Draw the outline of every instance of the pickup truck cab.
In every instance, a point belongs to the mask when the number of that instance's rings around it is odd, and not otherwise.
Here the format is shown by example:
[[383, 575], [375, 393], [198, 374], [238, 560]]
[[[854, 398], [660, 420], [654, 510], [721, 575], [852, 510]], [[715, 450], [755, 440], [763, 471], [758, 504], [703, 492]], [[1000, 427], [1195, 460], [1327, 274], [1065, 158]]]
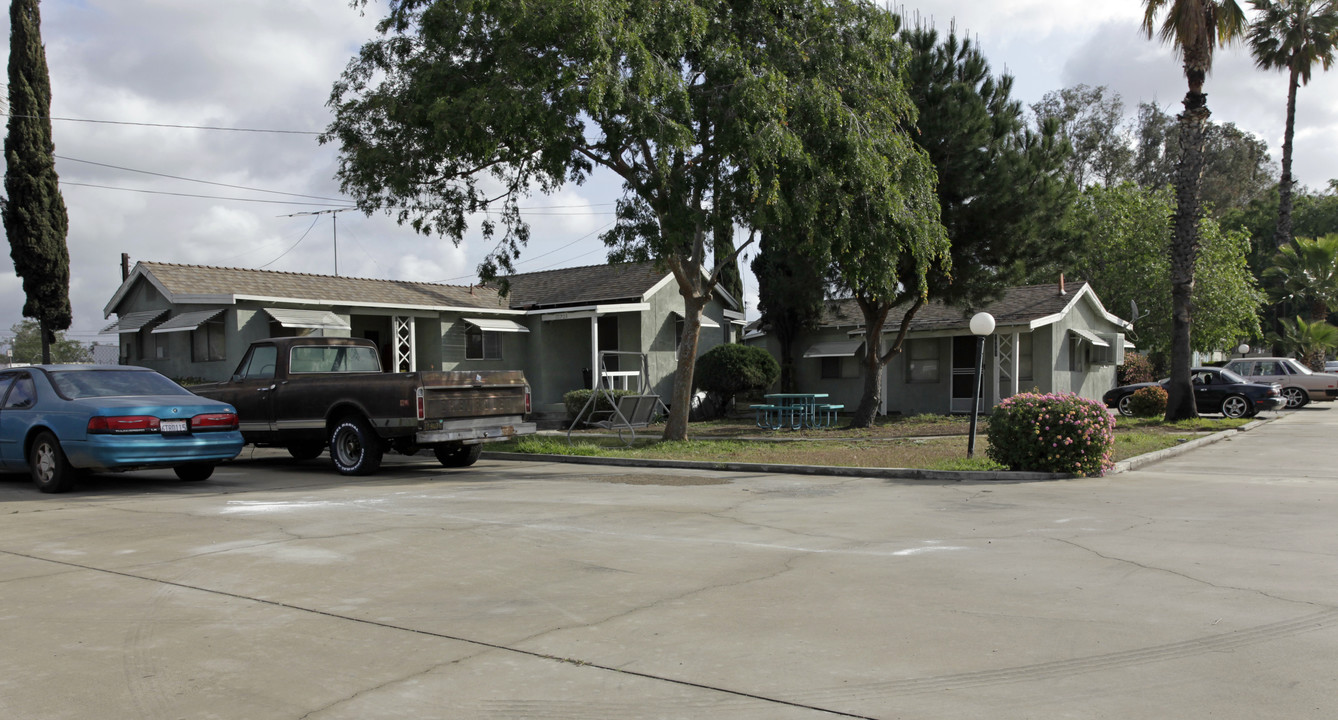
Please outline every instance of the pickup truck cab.
[[285, 447], [295, 459], [317, 458], [328, 446], [335, 468], [344, 475], [371, 475], [378, 470], [384, 453], [390, 450], [409, 455], [430, 448], [444, 467], [461, 467], [473, 464], [479, 457], [483, 443], [536, 432], [535, 424], [524, 421], [530, 409], [530, 390], [521, 371], [466, 371], [382, 373], [375, 343], [361, 338], [289, 337], [254, 341], [229, 381], [193, 386], [191, 392], [232, 404], [236, 408], [244, 441], [260, 447]]

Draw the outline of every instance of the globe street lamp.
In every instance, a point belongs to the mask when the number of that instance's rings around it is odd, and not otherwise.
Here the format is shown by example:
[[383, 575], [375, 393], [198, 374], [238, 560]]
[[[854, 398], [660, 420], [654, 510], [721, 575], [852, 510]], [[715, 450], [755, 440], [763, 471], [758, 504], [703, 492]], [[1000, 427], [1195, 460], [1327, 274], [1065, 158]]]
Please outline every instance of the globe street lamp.
[[968, 458], [972, 458], [974, 453], [979, 406], [982, 388], [982, 379], [985, 338], [993, 332], [995, 327], [995, 319], [989, 313], [979, 312], [972, 317], [969, 322], [970, 331], [977, 337], [976, 363], [971, 412], [970, 432], [968, 446]]

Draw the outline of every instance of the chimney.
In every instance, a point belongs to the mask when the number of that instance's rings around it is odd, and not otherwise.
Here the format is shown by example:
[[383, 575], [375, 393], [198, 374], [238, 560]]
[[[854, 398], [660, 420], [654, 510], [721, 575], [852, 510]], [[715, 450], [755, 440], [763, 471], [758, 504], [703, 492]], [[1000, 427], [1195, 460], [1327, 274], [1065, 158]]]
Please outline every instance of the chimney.
[[121, 273], [123, 282], [128, 279], [130, 270], [129, 261], [129, 253], [121, 253]]
[[1067, 294], [1065, 287], [1065, 281], [1063, 273], [1060, 273], [1059, 277], [1058, 288], [1058, 294], [1062, 296]]

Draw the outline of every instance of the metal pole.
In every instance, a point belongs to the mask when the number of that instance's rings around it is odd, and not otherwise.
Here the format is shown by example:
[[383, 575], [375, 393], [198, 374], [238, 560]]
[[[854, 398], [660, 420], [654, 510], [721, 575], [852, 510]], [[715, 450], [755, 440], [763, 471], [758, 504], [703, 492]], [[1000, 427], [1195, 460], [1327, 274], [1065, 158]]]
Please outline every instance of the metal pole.
[[976, 437], [979, 403], [982, 388], [983, 358], [985, 336], [977, 334], [976, 362], [971, 412], [970, 431], [968, 445], [968, 458], [972, 458], [974, 454]]

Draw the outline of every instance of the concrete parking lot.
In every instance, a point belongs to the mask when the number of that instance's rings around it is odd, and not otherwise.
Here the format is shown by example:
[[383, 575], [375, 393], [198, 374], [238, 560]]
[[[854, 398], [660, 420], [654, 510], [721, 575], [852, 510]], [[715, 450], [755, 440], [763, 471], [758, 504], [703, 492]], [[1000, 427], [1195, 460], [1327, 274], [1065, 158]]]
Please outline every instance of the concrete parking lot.
[[223, 467], [208, 483], [182, 484], [168, 471], [97, 477], [67, 496], [40, 496], [23, 477], [0, 476], [0, 718], [1106, 718], [1331, 718], [1338, 714], [1338, 488], [1338, 412], [1312, 405], [1256, 430], [1138, 471], [1103, 478], [1026, 483], [905, 481], [482, 461], [468, 470], [443, 470], [428, 458], [393, 460], [374, 478], [351, 481], [333, 475], [322, 460], [298, 464], [264, 452]]

